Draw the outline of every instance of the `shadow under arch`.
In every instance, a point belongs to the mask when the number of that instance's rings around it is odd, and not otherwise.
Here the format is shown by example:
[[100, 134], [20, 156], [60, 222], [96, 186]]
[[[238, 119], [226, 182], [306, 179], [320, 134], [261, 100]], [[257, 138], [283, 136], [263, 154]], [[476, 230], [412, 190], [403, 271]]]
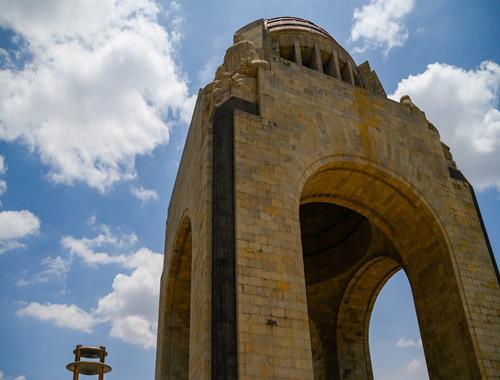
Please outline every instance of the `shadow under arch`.
[[[162, 274], [162, 285], [160, 297], [160, 308], [158, 338], [158, 351], [156, 369], [156, 378], [165, 379], [189, 379], [190, 327], [192, 255], [192, 230], [190, 217], [186, 213], [181, 219], [173, 247], [166, 247], [165, 259], [170, 258], [166, 273], [165, 282]], [[171, 249], [170, 255], [166, 254]]]
[[[404, 268], [412, 290], [430, 378], [472, 378], [478, 370], [473, 354], [473, 341], [469, 332], [466, 305], [462, 304], [460, 297], [461, 290], [456, 278], [450, 245], [438, 219], [427, 204], [426, 200], [401, 179], [367, 162], [361, 162], [351, 158], [342, 161], [335, 157], [333, 161], [317, 161], [313, 170], [309, 169], [304, 177], [300, 200], [301, 208], [301, 229], [304, 234], [304, 221], [302, 209], [311, 204], [333, 204], [339, 209], [333, 213], [349, 211], [364, 218], [370, 227], [371, 235], [359, 232], [355, 240], [371, 239], [370, 246], [360, 253], [359, 243], [349, 246], [357, 249], [335, 247], [340, 252], [344, 249], [345, 253], [335, 253], [338, 262], [357, 256], [348, 268], [332, 277], [311, 281], [309, 258], [311, 249], [306, 247], [307, 239], [302, 238], [309, 316], [321, 340], [324, 373], [314, 378], [371, 379], [372, 375], [367, 334], [370, 313], [377, 294], [388, 279], [400, 268]], [[334, 254], [321, 252], [322, 258], [315, 254], [316, 267], [331, 260]], [[325, 205], [316, 209], [326, 209]]]

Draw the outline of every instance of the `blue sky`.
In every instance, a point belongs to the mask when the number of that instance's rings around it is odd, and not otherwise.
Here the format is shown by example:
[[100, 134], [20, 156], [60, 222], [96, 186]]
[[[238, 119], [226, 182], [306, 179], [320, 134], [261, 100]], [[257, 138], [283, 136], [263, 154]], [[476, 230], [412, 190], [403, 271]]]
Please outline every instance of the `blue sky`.
[[[69, 378], [65, 366], [76, 343], [106, 345], [113, 370], [108, 379], [135, 380], [153, 378], [158, 285], [161, 267], [166, 211], [197, 90], [211, 80], [236, 29], [258, 18], [291, 15], [310, 19], [330, 32], [360, 63], [369, 60], [389, 95], [395, 98], [408, 93], [440, 130], [443, 141], [449, 145], [459, 166], [474, 185], [497, 260], [500, 249], [500, 117], [499, 107], [500, 59], [498, 18], [500, 2], [483, 0], [341, 0], [168, 1], [138, 0], [67, 1], [59, 0], [0, 0], [0, 323], [0, 380], [37, 380]], [[425, 366], [409, 284], [402, 272], [390, 279], [377, 300], [371, 322], [370, 339], [375, 379], [426, 379]]]

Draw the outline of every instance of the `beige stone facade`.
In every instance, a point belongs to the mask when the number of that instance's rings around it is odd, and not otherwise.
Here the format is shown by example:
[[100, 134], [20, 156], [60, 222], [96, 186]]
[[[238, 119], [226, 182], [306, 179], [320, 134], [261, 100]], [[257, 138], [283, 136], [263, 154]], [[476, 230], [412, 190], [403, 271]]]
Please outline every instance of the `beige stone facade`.
[[394, 273], [403, 268], [412, 288], [430, 379], [492, 379], [500, 377], [500, 293], [497, 270], [471, 187], [454, 164], [449, 148], [441, 143], [438, 131], [408, 97], [398, 103], [388, 99], [376, 75], [366, 63], [358, 65], [326, 31], [303, 19], [284, 18], [255, 21], [238, 31], [213, 82], [200, 91], [168, 211], [159, 318], [156, 379], [372, 379], [368, 339], [370, 313], [379, 290]]

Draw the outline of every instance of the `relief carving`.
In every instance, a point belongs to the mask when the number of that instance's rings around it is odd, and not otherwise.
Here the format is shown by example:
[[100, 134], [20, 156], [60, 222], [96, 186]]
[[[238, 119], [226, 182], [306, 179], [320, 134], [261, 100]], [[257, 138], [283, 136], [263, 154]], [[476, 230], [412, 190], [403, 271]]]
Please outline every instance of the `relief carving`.
[[405, 95], [401, 97], [400, 102], [403, 105], [407, 107], [411, 110], [420, 110], [412, 101], [409, 95]]
[[269, 62], [261, 59], [255, 49], [254, 45], [251, 41], [243, 40], [237, 42], [226, 51], [223, 64], [219, 66], [216, 72], [214, 80], [205, 87], [203, 91], [209, 107], [215, 106], [222, 103], [231, 96], [236, 96], [254, 102], [256, 101], [256, 79], [259, 68], [262, 68], [266, 70], [270, 68]]

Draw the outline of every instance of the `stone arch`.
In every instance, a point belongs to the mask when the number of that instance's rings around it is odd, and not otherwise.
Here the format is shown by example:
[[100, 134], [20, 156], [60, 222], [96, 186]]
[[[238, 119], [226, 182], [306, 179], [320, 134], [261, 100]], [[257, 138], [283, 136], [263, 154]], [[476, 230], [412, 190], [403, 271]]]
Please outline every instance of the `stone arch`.
[[[378, 165], [352, 157], [330, 157], [318, 161], [307, 170], [301, 180], [301, 205], [318, 202], [337, 205], [359, 214], [368, 219], [374, 238], [365, 255], [335, 279], [307, 285], [309, 316], [313, 319], [321, 340], [326, 378], [357, 379], [371, 379], [372, 375], [367, 334], [370, 313], [376, 296], [387, 279], [400, 268], [404, 268], [412, 289], [430, 378], [472, 378], [478, 371], [473, 349], [474, 343], [470, 333], [467, 318], [467, 305], [462, 304], [460, 298], [461, 290], [456, 276], [451, 249], [439, 219], [422, 196], [402, 178]], [[353, 327], [351, 318], [357, 319]], [[353, 303], [359, 297], [359, 304]], [[332, 289], [342, 289], [335, 293]], [[332, 295], [319, 295], [325, 292]], [[306, 264], [306, 282], [308, 277]]]
[[340, 370], [342, 379], [351, 377], [362, 378], [367, 374], [373, 379], [373, 374], [369, 346], [369, 338], [368, 334], [371, 314], [378, 295], [385, 284], [401, 267], [399, 263], [392, 258], [380, 256], [372, 259], [361, 267], [354, 275], [348, 284], [341, 299], [337, 322], [337, 333], [338, 361], [341, 365]]
[[189, 374], [191, 299], [192, 255], [192, 228], [190, 219], [186, 211], [180, 222], [174, 243], [169, 256], [168, 247], [166, 247], [165, 260], [169, 259], [167, 269], [162, 276], [162, 282], [158, 336], [158, 350], [156, 370], [156, 378], [165, 379], [189, 379]]

